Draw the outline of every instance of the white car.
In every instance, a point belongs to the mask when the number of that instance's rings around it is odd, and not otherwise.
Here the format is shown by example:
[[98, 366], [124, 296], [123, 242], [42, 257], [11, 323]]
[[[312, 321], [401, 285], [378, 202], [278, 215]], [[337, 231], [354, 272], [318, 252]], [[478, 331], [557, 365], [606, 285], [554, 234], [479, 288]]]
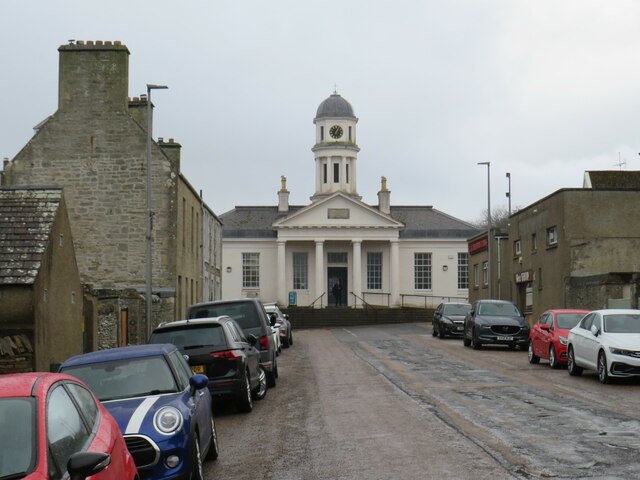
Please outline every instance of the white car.
[[570, 375], [576, 376], [582, 374], [583, 368], [597, 371], [600, 382], [608, 384], [612, 377], [621, 377], [640, 376], [640, 310], [626, 309], [593, 310], [583, 318], [577, 325], [570, 330], [568, 337], [568, 371]]

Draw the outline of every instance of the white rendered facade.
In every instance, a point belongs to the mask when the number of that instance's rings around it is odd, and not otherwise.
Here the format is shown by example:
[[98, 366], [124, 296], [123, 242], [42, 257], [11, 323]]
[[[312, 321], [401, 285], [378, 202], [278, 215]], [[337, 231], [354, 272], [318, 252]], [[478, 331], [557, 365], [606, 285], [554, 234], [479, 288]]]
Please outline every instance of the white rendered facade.
[[[310, 205], [289, 207], [286, 181], [283, 176], [278, 207], [239, 207], [223, 215], [223, 298], [254, 296], [265, 301], [287, 306], [290, 302], [290, 292], [295, 292], [296, 305], [303, 306], [313, 304], [318, 307], [336, 303], [331, 287], [339, 277], [343, 286], [342, 305], [361, 306], [364, 302], [374, 305], [401, 306], [436, 304], [445, 299], [464, 299], [468, 297], [467, 271], [460, 272], [459, 263], [464, 262], [467, 251], [467, 235], [474, 227], [428, 207], [391, 207], [389, 190], [383, 177], [377, 207], [363, 202], [357, 192], [357, 168], [356, 119], [348, 102], [335, 93], [321, 104], [315, 119], [316, 143], [312, 149], [315, 157], [316, 188]], [[461, 274], [466, 281], [460, 283]]]

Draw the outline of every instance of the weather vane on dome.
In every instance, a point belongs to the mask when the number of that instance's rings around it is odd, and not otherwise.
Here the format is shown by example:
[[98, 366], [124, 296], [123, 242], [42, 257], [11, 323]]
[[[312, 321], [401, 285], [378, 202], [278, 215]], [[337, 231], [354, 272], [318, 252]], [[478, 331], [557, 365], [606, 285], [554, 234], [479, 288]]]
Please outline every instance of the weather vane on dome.
[[336, 95], [337, 95], [337, 84], [334, 84], [334, 90], [333, 94]]

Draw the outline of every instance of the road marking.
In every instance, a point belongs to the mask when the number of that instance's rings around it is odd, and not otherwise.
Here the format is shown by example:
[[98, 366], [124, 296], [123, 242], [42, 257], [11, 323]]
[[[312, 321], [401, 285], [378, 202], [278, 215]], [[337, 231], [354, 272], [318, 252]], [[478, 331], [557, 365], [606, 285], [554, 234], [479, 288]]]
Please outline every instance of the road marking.
[[356, 334], [355, 334], [349, 330], [345, 328], [342, 329], [353, 336], [353, 337], [358, 338]]

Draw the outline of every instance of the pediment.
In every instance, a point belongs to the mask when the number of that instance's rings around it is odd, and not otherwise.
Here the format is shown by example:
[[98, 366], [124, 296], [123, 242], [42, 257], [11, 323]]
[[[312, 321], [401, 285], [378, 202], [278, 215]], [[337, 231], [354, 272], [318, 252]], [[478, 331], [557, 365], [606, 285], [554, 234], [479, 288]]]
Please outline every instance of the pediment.
[[336, 194], [314, 203], [280, 220], [274, 222], [273, 227], [277, 229], [312, 228], [380, 228], [399, 229], [405, 226], [390, 216], [382, 213], [378, 210], [360, 201], [341, 193]]

